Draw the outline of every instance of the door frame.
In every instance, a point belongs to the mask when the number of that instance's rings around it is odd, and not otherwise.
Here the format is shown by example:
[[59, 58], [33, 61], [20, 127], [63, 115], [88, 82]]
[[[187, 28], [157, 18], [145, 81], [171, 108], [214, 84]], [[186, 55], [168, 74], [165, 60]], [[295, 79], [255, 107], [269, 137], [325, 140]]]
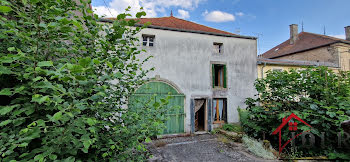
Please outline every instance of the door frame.
[[195, 122], [194, 124], [195, 118], [195, 112], [194, 114], [195, 104], [196, 100], [202, 100], [206, 101], [204, 103], [204, 130], [205, 132], [209, 132], [209, 126], [208, 121], [209, 117], [208, 112], [208, 102], [209, 102], [208, 98], [204, 98], [198, 97], [197, 99], [197, 97], [192, 99], [193, 101], [193, 106], [191, 106], [191, 111], [193, 112], [192, 119], [190, 120], [194, 121], [190, 123], [193, 124], [192, 129], [192, 133], [193, 133], [197, 132], [195, 130]]

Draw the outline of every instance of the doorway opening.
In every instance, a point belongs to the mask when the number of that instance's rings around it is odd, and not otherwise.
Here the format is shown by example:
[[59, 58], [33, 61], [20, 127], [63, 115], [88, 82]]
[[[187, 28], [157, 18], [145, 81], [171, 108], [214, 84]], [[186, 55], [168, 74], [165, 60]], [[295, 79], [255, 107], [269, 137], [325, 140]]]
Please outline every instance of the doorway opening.
[[196, 99], [195, 102], [195, 132], [202, 131], [207, 131], [207, 107], [206, 100], [204, 99]]

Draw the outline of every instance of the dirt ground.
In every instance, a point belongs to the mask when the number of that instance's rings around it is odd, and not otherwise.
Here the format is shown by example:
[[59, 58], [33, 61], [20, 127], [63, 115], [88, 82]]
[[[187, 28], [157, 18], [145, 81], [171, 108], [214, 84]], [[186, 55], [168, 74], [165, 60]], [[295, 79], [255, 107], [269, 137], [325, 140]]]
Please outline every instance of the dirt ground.
[[220, 135], [205, 134], [203, 135], [197, 135], [184, 137], [168, 138], [155, 140], [151, 142], [148, 146], [150, 151], [153, 156], [149, 161], [187, 161], [195, 162], [198, 161], [215, 161], [222, 162], [231, 161], [229, 162], [238, 161], [266, 161], [266, 160], [258, 158], [250, 154], [239, 144], [231, 142], [224, 137]]

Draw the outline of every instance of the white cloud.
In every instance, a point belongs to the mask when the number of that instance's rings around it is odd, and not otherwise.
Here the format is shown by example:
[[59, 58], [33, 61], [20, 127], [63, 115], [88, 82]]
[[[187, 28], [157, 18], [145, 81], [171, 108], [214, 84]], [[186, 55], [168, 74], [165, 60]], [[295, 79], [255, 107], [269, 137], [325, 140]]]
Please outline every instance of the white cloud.
[[[108, 6], [93, 6], [94, 12], [100, 16], [104, 14], [108, 17], [115, 17], [119, 14], [125, 12], [125, 9], [129, 6], [131, 6], [130, 14], [134, 16], [135, 16], [136, 13], [140, 11], [140, 7], [144, 7], [143, 8], [147, 15], [146, 17], [157, 17], [158, 13], [164, 14], [164, 13], [168, 8], [173, 7], [178, 7], [189, 10], [193, 10], [193, 9], [197, 8], [199, 3], [206, 0], [111, 0], [108, 4]], [[107, 7], [110, 9], [112, 13], [112, 16], [108, 11]], [[166, 14], [170, 16], [170, 13]]]
[[241, 17], [245, 15], [243, 12], [239, 12], [235, 13], [235, 15]]
[[189, 12], [185, 10], [179, 9], [178, 12], [179, 15], [177, 17], [184, 19], [188, 19], [190, 17]]
[[211, 22], [222, 22], [235, 21], [235, 16], [232, 14], [216, 10], [216, 11], [207, 12], [207, 11], [202, 14], [203, 15], [205, 16], [205, 20]]
[[330, 35], [328, 36], [339, 38], [341, 39], [345, 39], [345, 35], [343, 34], [344, 35], [339, 34], [341, 35]]

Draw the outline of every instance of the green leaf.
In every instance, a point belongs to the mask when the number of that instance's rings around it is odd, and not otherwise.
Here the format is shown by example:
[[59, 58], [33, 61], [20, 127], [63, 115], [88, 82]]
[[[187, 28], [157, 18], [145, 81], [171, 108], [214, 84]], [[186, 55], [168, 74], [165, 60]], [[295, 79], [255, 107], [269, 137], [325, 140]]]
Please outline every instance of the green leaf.
[[10, 112], [16, 107], [19, 105], [13, 105], [11, 106], [2, 106], [0, 109], [0, 115], [4, 115]]
[[87, 67], [91, 62], [91, 58], [89, 57], [85, 58], [83, 58], [79, 60], [79, 65], [81, 65], [83, 67]]
[[54, 154], [50, 154], [49, 157], [51, 160], [56, 160], [57, 159], [57, 155]]
[[95, 120], [91, 118], [87, 118], [86, 121], [90, 126], [96, 125], [94, 124], [96, 123]]
[[93, 59], [94, 64], [98, 65], [99, 63], [100, 65], [100, 61], [97, 59]]
[[8, 68], [1, 65], [0, 66], [0, 75], [3, 74], [11, 74], [11, 72]]
[[117, 78], [122, 78], [123, 76], [124, 75], [120, 72], [117, 72], [116, 75]]
[[0, 127], [5, 126], [13, 121], [11, 120], [4, 120], [6, 121], [2, 121], [0, 124]]
[[27, 4], [27, 0], [22, 0], [22, 2], [25, 6]]
[[9, 46], [8, 51], [15, 51], [15, 47], [10, 47]]
[[60, 120], [62, 117], [62, 112], [60, 111], [58, 112], [53, 115], [53, 119], [56, 121]]
[[111, 68], [113, 68], [113, 65], [109, 62], [107, 62], [107, 66]]
[[44, 155], [42, 154], [38, 154], [40, 155], [36, 155], [34, 158], [35, 161], [38, 161], [44, 158]]
[[22, 143], [17, 146], [19, 147], [24, 147], [28, 146], [28, 143]]
[[40, 61], [42, 62], [38, 62], [37, 66], [41, 67], [48, 66], [53, 66], [53, 62], [51, 61]]
[[42, 97], [38, 100], [38, 103], [41, 104], [49, 99], [49, 96], [44, 96]]
[[153, 142], [152, 141], [148, 136], [145, 140], [146, 144], [147, 143]]
[[12, 92], [10, 88], [5, 88], [0, 91], [0, 95], [11, 96], [12, 94]]
[[11, 7], [7, 6], [0, 6], [0, 12], [10, 12], [12, 10]]

